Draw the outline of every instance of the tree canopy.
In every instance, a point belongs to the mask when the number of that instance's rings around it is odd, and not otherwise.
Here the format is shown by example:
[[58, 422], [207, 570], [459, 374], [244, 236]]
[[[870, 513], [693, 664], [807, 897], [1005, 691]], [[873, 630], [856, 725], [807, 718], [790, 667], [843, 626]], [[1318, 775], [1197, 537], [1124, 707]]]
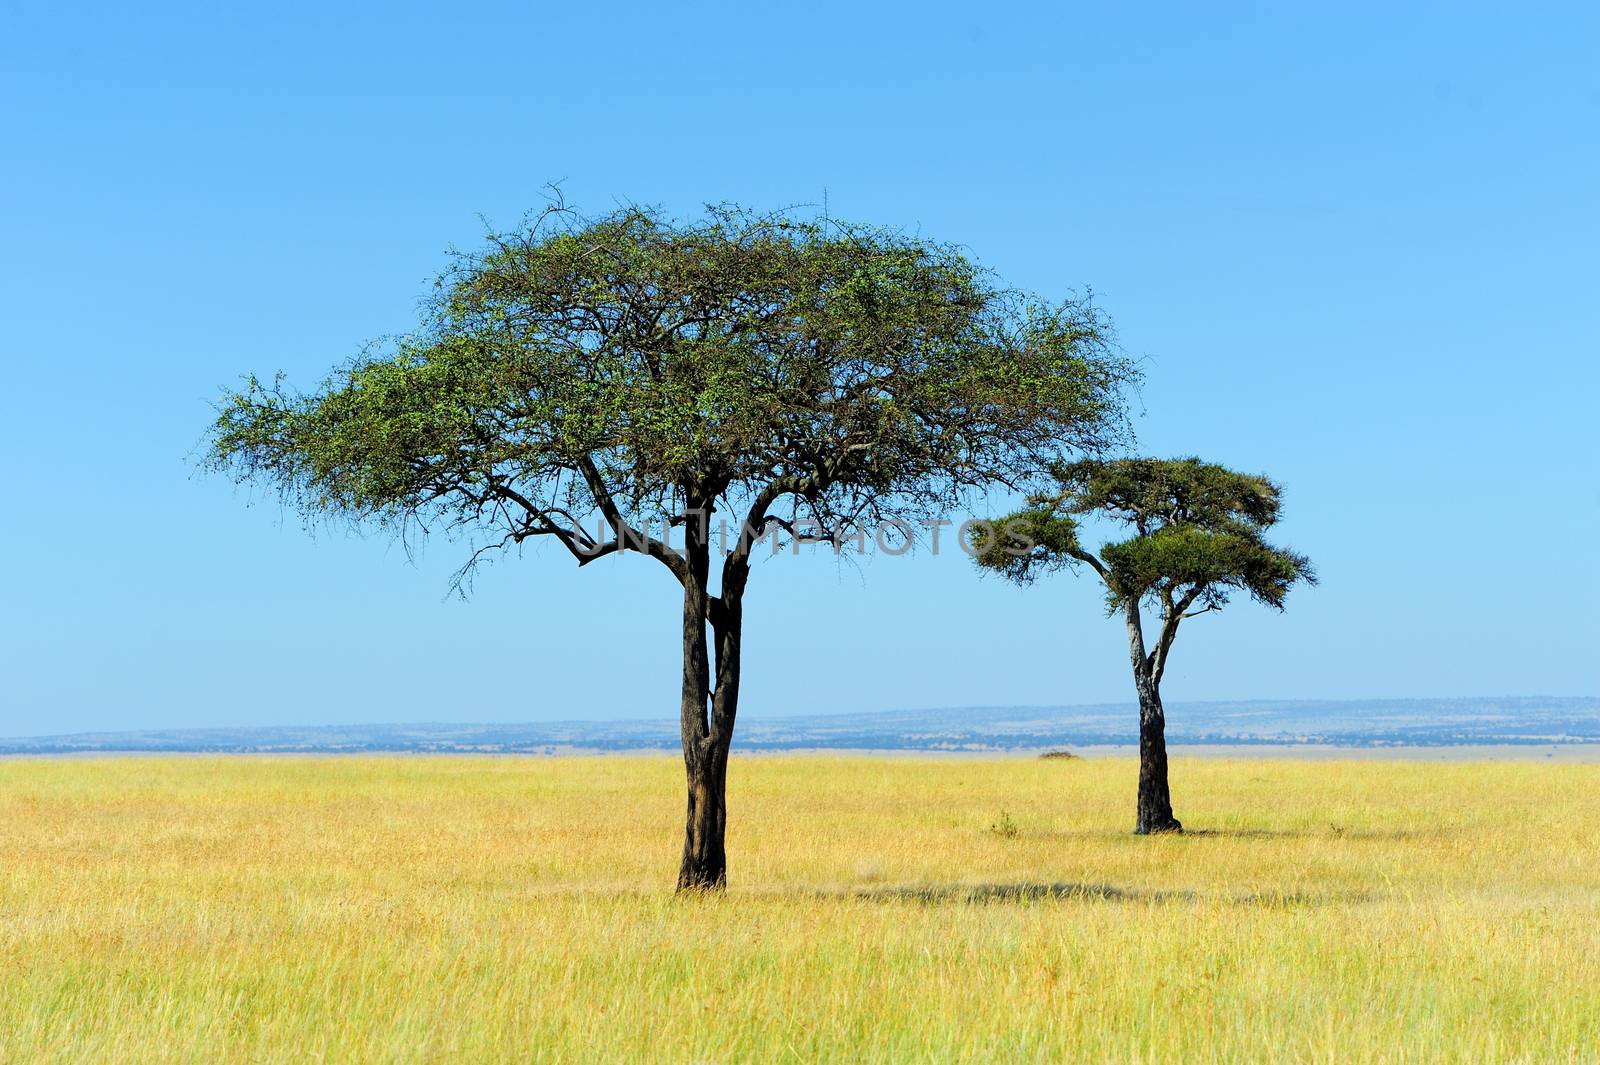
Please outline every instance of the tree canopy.
[[[307, 395], [255, 379], [225, 398], [209, 455], [243, 478], [267, 480], [309, 513], [495, 532], [492, 548], [552, 536], [583, 562], [636, 545], [641, 526], [684, 520], [684, 510], [742, 503], [760, 531], [786, 497], [828, 529], [860, 520], [919, 515], [996, 480], [1017, 484], [1055, 458], [1115, 442], [1122, 431], [1121, 391], [1135, 372], [1116, 352], [1106, 324], [1087, 299], [1047, 303], [999, 286], [956, 249], [889, 231], [719, 207], [691, 224], [633, 207], [593, 221], [557, 205], [455, 262], [439, 279], [421, 330], [354, 361]], [[583, 517], [602, 513], [610, 535], [587, 532]], [[670, 551], [648, 551], [676, 570]]]
[[[1244, 474], [1192, 457], [1169, 460], [1145, 458], [1087, 459], [1052, 467], [1056, 490], [1034, 496], [1025, 508], [997, 521], [1008, 534], [983, 541], [978, 564], [1025, 584], [1046, 572], [1086, 565], [1103, 579], [1112, 611], [1130, 599], [1150, 605], [1211, 609], [1223, 607], [1234, 592], [1243, 592], [1258, 602], [1280, 609], [1290, 588], [1298, 581], [1315, 582], [1313, 567], [1305, 556], [1266, 543], [1265, 530], [1279, 519], [1281, 488], [1265, 476]], [[1080, 542], [1081, 518], [1089, 514], [1107, 520], [1133, 534], [1089, 552]]]

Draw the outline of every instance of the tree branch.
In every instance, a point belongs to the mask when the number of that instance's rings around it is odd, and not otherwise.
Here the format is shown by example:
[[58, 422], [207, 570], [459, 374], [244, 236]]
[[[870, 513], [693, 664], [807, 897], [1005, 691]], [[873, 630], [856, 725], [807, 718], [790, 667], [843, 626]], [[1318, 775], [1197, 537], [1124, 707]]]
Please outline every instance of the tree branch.
[[1104, 564], [1092, 554], [1079, 548], [1070, 548], [1067, 553], [1078, 561], [1090, 566], [1105, 583], [1110, 586], [1110, 574]]
[[634, 549], [663, 563], [681, 584], [685, 584], [690, 577], [687, 560], [681, 555], [654, 538], [631, 527], [623, 517], [592, 458], [585, 455], [578, 463], [579, 470], [603, 515], [611, 526], [616, 539], [616, 550]]
[[[580, 566], [615, 549], [615, 542], [599, 545], [575, 523], [573, 529], [567, 529], [551, 519], [551, 511], [540, 507], [508, 485], [496, 482], [489, 491], [498, 498], [515, 503], [523, 509], [531, 526], [513, 530], [507, 538], [512, 542], [519, 543], [533, 535], [553, 535], [565, 546], [578, 562]], [[508, 542], [502, 539], [501, 546]]]
[[749, 572], [750, 556], [755, 543], [765, 536], [770, 522], [792, 531], [792, 526], [782, 519], [771, 516], [768, 512], [772, 505], [785, 495], [804, 495], [819, 490], [820, 484], [816, 479], [791, 476], [777, 477], [763, 487], [753, 500], [744, 520], [735, 547], [724, 562], [722, 588], [723, 596], [732, 598], [741, 595]]
[[1172, 645], [1182, 619], [1190, 615], [1185, 613], [1205, 590], [1205, 584], [1197, 584], [1181, 597], [1175, 600], [1170, 587], [1163, 586], [1160, 592], [1163, 607], [1162, 626], [1156, 647], [1150, 654], [1150, 665], [1153, 682], [1158, 685], [1164, 673]]

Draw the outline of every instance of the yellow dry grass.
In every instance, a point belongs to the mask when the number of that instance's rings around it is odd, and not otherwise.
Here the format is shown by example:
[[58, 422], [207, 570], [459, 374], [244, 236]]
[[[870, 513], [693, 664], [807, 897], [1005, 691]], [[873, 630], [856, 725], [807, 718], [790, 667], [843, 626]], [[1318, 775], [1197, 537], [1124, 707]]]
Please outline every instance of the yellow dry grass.
[[[1179, 839], [1130, 836], [1134, 766], [1122, 758], [1058, 761], [736, 757], [731, 773], [731, 889], [725, 898], [671, 897], [681, 825], [681, 766], [670, 758], [174, 758], [0, 761], [0, 1061], [988, 1061], [1011, 1060], [1587, 1061], [1600, 1059], [1600, 765], [1175, 759], [1178, 812], [1195, 831]], [[991, 831], [1004, 814], [1015, 834]]]

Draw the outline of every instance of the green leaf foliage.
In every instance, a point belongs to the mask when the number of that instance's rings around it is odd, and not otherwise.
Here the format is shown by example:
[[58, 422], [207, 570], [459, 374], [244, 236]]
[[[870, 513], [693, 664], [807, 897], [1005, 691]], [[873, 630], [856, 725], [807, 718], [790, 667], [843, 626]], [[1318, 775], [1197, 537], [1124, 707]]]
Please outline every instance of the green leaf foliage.
[[[999, 538], [976, 559], [980, 566], [1023, 584], [1042, 572], [1064, 567], [1090, 566], [1105, 580], [1111, 610], [1129, 600], [1157, 602], [1168, 614], [1174, 607], [1207, 609], [1223, 606], [1232, 592], [1244, 592], [1257, 601], [1281, 610], [1289, 589], [1298, 582], [1315, 583], [1313, 567], [1303, 555], [1267, 543], [1265, 533], [1281, 514], [1281, 488], [1264, 476], [1247, 475], [1193, 457], [1170, 460], [1139, 458], [1077, 461], [1052, 467], [1057, 490], [1034, 497], [1026, 508], [997, 521], [1013, 535]], [[1078, 519], [1091, 515], [1131, 531], [1130, 537], [1104, 544], [1093, 556], [1078, 541]]]
[[955, 248], [889, 231], [718, 207], [687, 223], [633, 206], [593, 220], [558, 204], [454, 260], [439, 278], [417, 332], [358, 357], [307, 394], [253, 378], [223, 398], [210, 439], [209, 462], [243, 480], [268, 484], [308, 515], [500, 531], [503, 544], [550, 532], [574, 548], [588, 543], [574, 528], [597, 508], [635, 526], [681, 518], [688, 507], [764, 507], [781, 498], [828, 525], [926, 513], [996, 481], [1019, 484], [1075, 454], [1092, 453], [1124, 439], [1123, 391], [1136, 376], [1091, 302], [1073, 298], [1052, 304], [1000, 286]]
[[971, 552], [980, 567], [998, 573], [1019, 584], [1030, 584], [1040, 576], [1076, 564], [1076, 554], [1081, 552], [1078, 537], [1078, 521], [1051, 508], [1035, 505], [992, 520], [984, 527], [975, 527], [969, 532]]

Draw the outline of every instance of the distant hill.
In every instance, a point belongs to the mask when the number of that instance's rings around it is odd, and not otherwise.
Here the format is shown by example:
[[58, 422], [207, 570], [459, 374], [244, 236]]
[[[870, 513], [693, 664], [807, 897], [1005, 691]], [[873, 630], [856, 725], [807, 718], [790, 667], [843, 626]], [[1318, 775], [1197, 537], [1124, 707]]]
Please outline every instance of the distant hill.
[[[1494, 698], [1345, 701], [1263, 701], [1174, 704], [1168, 708], [1168, 737], [1174, 744], [1311, 744], [1350, 747], [1600, 743], [1600, 698]], [[401, 724], [148, 730], [0, 739], [0, 754], [66, 754], [104, 752], [237, 753], [467, 752], [552, 754], [570, 751], [678, 750], [677, 721], [660, 719], [514, 724]], [[753, 713], [740, 721], [734, 748], [747, 750], [842, 749], [929, 751], [991, 751], [1130, 744], [1136, 741], [1136, 712], [1130, 703], [1077, 706], [973, 707], [761, 718]]]

